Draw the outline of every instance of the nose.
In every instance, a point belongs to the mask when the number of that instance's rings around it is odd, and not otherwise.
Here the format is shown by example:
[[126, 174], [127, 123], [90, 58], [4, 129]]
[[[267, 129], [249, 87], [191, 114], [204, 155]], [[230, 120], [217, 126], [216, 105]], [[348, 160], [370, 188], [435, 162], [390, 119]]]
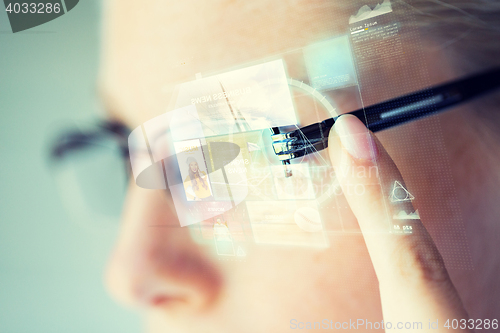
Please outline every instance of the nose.
[[108, 266], [106, 278], [108, 289], [116, 298], [124, 303], [134, 306], [173, 309], [184, 311], [193, 311], [202, 309], [216, 301], [222, 286], [222, 280], [219, 270], [206, 253], [197, 245], [193, 242], [186, 227], [181, 228], [177, 219], [171, 200], [160, 195], [158, 191], [142, 189], [132, 184], [125, 201], [122, 222], [122, 228]]

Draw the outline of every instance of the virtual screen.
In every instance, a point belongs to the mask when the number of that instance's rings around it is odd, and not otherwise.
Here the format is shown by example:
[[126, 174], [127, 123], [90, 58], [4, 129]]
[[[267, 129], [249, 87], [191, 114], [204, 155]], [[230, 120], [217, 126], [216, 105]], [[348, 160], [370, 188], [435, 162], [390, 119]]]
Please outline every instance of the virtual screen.
[[[353, 222], [352, 213], [336, 178], [339, 171], [332, 168], [326, 150], [318, 148], [299, 158], [290, 158], [286, 165], [278, 157], [273, 147], [273, 129], [279, 128], [281, 134], [340, 115], [338, 102], [349, 99], [353, 111], [428, 86], [425, 66], [418, 53], [408, 51], [406, 45], [418, 43], [418, 34], [404, 24], [413, 17], [403, 10], [397, 16], [389, 0], [374, 7], [364, 6], [355, 10], [345, 25], [345, 33], [258, 61], [215, 73], [202, 74], [178, 86], [169, 111], [134, 130], [129, 139], [132, 167], [137, 185], [146, 188], [167, 190], [173, 199], [180, 226], [190, 228], [192, 236], [199, 242], [214, 242], [218, 256], [244, 259], [248, 255], [246, 243], [323, 248], [329, 247], [328, 234], [360, 233], [359, 226]], [[418, 182], [422, 170], [414, 169], [404, 171], [418, 181], [407, 184], [394, 180], [389, 188], [382, 186], [382, 173], [376, 165], [369, 168], [348, 167], [343, 171], [366, 179], [365, 186], [380, 187], [387, 205], [387, 233], [411, 234], [413, 225], [422, 215], [440, 222], [435, 224], [449, 231], [449, 239], [443, 238], [441, 252], [448, 265], [467, 266], [470, 260], [461, 221], [440, 210], [425, 212], [418, 209], [418, 200], [439, 200], [439, 192], [452, 185], [451, 175], [443, 174], [435, 185], [436, 193], [421, 199], [416, 194], [424, 183]], [[428, 129], [418, 149], [423, 156], [407, 156], [404, 136], [394, 143], [395, 159], [427, 158], [435, 163], [447, 163], [438, 122], [424, 119]], [[399, 85], [387, 84], [383, 79], [387, 70], [398, 72]], [[291, 64], [305, 69], [302, 75], [291, 74]], [[365, 189], [353, 186], [347, 190], [360, 193]], [[425, 142], [433, 142], [435, 149], [429, 152]], [[323, 139], [329, 133], [320, 133]]]

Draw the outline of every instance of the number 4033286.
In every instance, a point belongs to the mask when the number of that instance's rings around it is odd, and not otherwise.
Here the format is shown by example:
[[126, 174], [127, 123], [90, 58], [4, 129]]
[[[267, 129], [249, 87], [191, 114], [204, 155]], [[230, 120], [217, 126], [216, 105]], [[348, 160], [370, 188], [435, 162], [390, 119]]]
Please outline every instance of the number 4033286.
[[443, 326], [448, 329], [473, 329], [477, 330], [484, 329], [498, 329], [499, 325], [498, 324], [498, 319], [492, 319], [494, 320], [486, 319], [451, 319], [453, 320], [448, 319]]
[[6, 12], [11, 13], [16, 13], [14, 14], [22, 13], [24, 14], [29, 13], [34, 14], [36, 13], [41, 14], [60, 13], [61, 9], [61, 4], [59, 3], [51, 4], [53, 3], [9, 3], [6, 8]]

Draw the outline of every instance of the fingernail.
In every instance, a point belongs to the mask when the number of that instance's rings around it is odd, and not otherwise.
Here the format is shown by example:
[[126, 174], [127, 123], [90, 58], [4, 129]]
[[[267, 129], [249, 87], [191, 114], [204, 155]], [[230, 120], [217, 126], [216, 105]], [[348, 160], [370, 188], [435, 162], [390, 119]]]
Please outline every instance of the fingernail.
[[342, 144], [349, 153], [352, 156], [357, 159], [374, 160], [378, 157], [378, 150], [372, 135], [366, 127], [356, 116], [350, 115], [344, 115], [339, 117], [335, 123], [335, 129], [340, 138]]

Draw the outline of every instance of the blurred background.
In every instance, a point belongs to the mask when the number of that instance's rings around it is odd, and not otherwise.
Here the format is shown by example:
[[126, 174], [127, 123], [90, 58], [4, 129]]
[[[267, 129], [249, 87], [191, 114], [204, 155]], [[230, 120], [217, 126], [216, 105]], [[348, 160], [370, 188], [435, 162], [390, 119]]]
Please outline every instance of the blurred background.
[[[97, 0], [82, 1], [71, 11], [57, 19], [26, 31], [13, 34], [5, 11], [0, 9], [0, 111], [1, 117], [0, 148], [1, 152], [0, 181], [0, 333], [21, 332], [141, 332], [140, 318], [131, 311], [118, 306], [108, 295], [104, 287], [103, 272], [118, 229], [119, 214], [109, 214], [104, 218], [87, 214], [85, 207], [69, 207], [64, 199], [69, 194], [61, 191], [61, 184], [66, 190], [72, 188], [71, 180], [57, 172], [48, 159], [50, 142], [66, 127], [92, 123], [104, 114], [97, 95], [96, 80], [98, 66], [101, 5]], [[121, 197], [113, 204], [119, 206]], [[94, 197], [95, 201], [100, 202], [100, 197]]]

